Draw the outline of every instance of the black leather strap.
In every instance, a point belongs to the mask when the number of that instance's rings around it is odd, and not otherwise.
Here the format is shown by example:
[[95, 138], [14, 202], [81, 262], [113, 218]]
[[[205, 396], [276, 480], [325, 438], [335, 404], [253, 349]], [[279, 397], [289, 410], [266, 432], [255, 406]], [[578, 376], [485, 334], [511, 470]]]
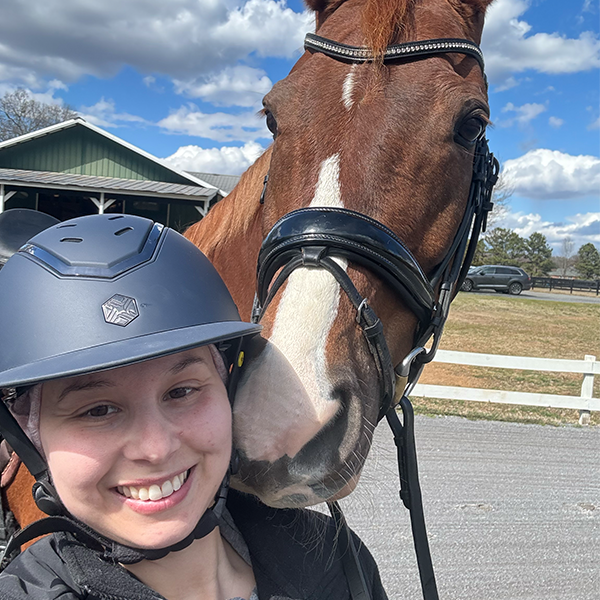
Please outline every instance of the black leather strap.
[[364, 575], [358, 552], [353, 538], [341, 509], [338, 503], [334, 501], [326, 503], [336, 524], [336, 528], [338, 533], [338, 550], [340, 554], [343, 568], [352, 600], [371, 600], [371, 596]]
[[[459, 53], [469, 55], [476, 59], [483, 73], [485, 67], [483, 54], [478, 45], [469, 40], [460, 38], [439, 38], [420, 41], [391, 45], [387, 47], [382, 57], [384, 62], [389, 62], [403, 59], [420, 58], [426, 58], [445, 53]], [[370, 48], [346, 45], [308, 32], [305, 38], [304, 48], [310, 51], [322, 53], [330, 57], [344, 62], [357, 63], [369, 62], [377, 59]]]
[[[434, 290], [412, 254], [393, 232], [382, 224], [360, 213], [346, 209], [336, 208], [301, 208], [288, 213], [277, 222], [263, 242], [259, 255], [257, 274], [257, 292], [260, 303], [264, 303], [267, 296], [269, 284], [277, 271], [296, 257], [302, 256], [302, 248], [325, 248], [328, 255], [346, 259], [365, 267], [380, 277], [397, 292], [421, 321], [429, 321], [434, 305]], [[319, 261], [307, 262], [305, 252], [301, 266], [315, 266]]]
[[418, 471], [416, 449], [414, 435], [414, 414], [412, 406], [408, 398], [403, 396], [400, 402], [403, 415], [403, 424], [399, 419], [395, 409], [391, 409], [386, 416], [389, 425], [393, 433], [397, 449], [399, 473], [401, 486], [400, 495], [402, 501], [409, 510], [414, 543], [424, 600], [438, 600], [438, 594], [426, 529]]

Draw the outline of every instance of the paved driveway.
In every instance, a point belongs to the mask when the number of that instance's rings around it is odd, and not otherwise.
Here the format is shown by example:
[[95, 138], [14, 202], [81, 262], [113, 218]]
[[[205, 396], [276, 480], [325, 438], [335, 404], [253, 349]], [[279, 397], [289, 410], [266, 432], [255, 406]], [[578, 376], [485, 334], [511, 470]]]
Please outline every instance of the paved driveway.
[[[425, 511], [441, 600], [600, 600], [600, 428], [552, 427], [481, 421], [473, 422], [453, 417], [427, 418], [417, 417], [417, 438]], [[350, 523], [366, 542], [379, 563], [384, 583], [391, 599], [421, 600], [408, 514], [398, 501], [395, 450], [387, 425], [382, 423], [378, 429], [375, 444], [358, 489], [342, 503]]]

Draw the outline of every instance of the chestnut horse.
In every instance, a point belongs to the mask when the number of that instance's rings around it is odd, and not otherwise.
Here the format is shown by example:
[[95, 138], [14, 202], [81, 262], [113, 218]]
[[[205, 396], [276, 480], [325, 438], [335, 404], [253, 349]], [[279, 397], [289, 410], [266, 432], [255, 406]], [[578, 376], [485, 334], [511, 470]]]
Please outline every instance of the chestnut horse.
[[[325, 207], [355, 211], [388, 226], [393, 243], [403, 247], [414, 276], [432, 275], [454, 247], [457, 233], [465, 223], [476, 150], [488, 121], [487, 87], [480, 60], [471, 52], [439, 51], [427, 56], [410, 56], [387, 63], [383, 55], [390, 44], [447, 38], [480, 43], [485, 10], [492, 0], [307, 0], [316, 15], [317, 35], [341, 44], [368, 47], [374, 58], [361, 63], [337, 59], [313, 48], [303, 54], [287, 78], [277, 83], [264, 100], [264, 111], [275, 142], [242, 177], [236, 189], [185, 234], [211, 258], [229, 288], [245, 320], [251, 317], [256, 279], [256, 265], [262, 241], [276, 222], [293, 209]], [[291, 273], [262, 314], [266, 341], [256, 347], [240, 384], [234, 408], [234, 438], [242, 459], [235, 486], [258, 496], [274, 507], [305, 506], [348, 494], [355, 486], [371, 443], [373, 430], [382, 412], [382, 370], [356, 321], [357, 310], [330, 271], [304, 266]], [[400, 365], [411, 352], [420, 327], [415, 308], [376, 271], [339, 256], [333, 259], [381, 321], [392, 365]], [[21, 468], [16, 483], [7, 490], [8, 501], [22, 527], [38, 516], [32, 509], [29, 481]], [[450, 257], [449, 264], [462, 261], [463, 246]], [[433, 277], [434, 301], [442, 286], [440, 277]], [[399, 380], [397, 388], [401, 395], [405, 385]]]
[[[376, 59], [357, 64], [307, 49], [287, 78], [277, 83], [264, 99], [264, 110], [274, 143], [242, 177], [237, 188], [185, 234], [213, 260], [246, 319], [251, 316], [258, 253], [262, 240], [281, 217], [300, 207], [340, 207], [364, 214], [387, 226], [403, 242], [425, 274], [433, 274], [452, 247], [469, 198], [476, 142], [484, 133], [488, 120], [487, 86], [481, 63], [471, 53], [447, 52], [384, 63], [382, 56], [389, 44], [443, 38], [480, 41], [485, 11], [491, 0], [307, 0], [316, 13], [317, 35], [341, 44], [370, 47]], [[243, 459], [235, 486], [258, 495], [265, 503], [278, 507], [309, 505], [347, 494], [357, 482], [380, 412], [382, 389], [379, 370], [356, 320], [356, 310], [329, 271], [305, 266], [291, 272], [261, 318], [268, 343], [246, 369], [234, 405], [234, 437]], [[382, 322], [393, 365], [399, 365], [413, 348], [418, 323], [413, 309], [373, 270], [337, 257], [338, 263]]]

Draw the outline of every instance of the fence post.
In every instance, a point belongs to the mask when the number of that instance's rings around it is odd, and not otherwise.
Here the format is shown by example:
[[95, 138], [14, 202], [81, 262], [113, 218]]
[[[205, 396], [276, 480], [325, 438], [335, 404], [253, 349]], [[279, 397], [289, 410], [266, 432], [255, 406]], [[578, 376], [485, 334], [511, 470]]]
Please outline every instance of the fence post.
[[[592, 398], [593, 394], [594, 377], [593, 373], [584, 373], [581, 391], [581, 398]], [[579, 424], [584, 426], [590, 423], [590, 410], [580, 409]], [[597, 358], [593, 355], [585, 355], [585, 361], [594, 362]]]

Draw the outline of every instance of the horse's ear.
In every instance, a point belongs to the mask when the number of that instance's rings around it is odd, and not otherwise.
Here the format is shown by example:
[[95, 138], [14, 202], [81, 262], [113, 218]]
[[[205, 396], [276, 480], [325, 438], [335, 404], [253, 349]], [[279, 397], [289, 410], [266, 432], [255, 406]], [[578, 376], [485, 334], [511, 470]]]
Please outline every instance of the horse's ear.
[[484, 19], [487, 8], [494, 0], [449, 0], [449, 2], [454, 8], [458, 14], [462, 15], [471, 37], [479, 44], [481, 40], [481, 32], [483, 28]]
[[345, 0], [305, 0], [306, 6], [315, 12], [316, 20], [316, 31], [320, 28], [325, 21]]

